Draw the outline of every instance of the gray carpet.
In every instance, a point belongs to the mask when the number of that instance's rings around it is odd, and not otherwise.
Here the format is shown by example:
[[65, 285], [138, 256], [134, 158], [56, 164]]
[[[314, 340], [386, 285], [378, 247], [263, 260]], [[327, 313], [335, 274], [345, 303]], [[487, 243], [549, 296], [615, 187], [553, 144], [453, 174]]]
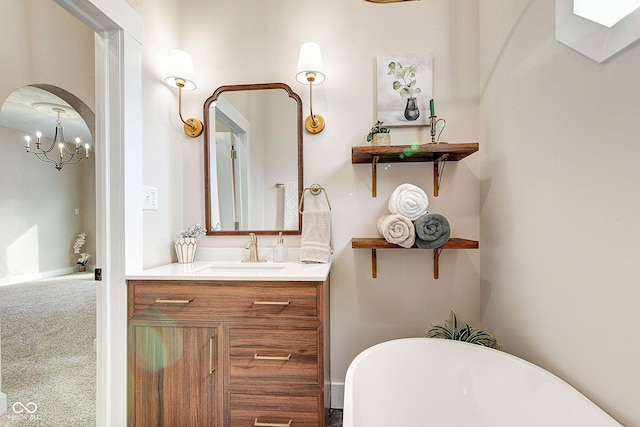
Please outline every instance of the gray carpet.
[[7, 396], [7, 412], [0, 416], [0, 427], [16, 426], [41, 427], [87, 427], [95, 425], [96, 354], [94, 348], [96, 333], [96, 284], [91, 273], [75, 273], [75, 274], [15, 285], [0, 287], [0, 313], [2, 390]]

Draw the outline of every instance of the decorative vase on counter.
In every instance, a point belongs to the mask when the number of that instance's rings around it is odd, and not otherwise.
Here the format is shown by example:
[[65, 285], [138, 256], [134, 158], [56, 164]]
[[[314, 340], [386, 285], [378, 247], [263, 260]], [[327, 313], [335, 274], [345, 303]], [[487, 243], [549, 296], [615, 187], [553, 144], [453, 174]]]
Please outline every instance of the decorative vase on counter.
[[375, 133], [374, 135], [373, 133], [371, 144], [375, 146], [386, 145], [390, 145], [390, 133]]
[[177, 238], [174, 244], [178, 261], [180, 263], [186, 264], [187, 263], [193, 263], [194, 261], [197, 245], [198, 239], [193, 237], [180, 237], [182, 238]]
[[408, 97], [407, 102], [404, 113], [404, 117], [409, 121], [414, 121], [418, 119], [420, 115], [420, 112], [417, 103], [417, 99], [414, 97]]

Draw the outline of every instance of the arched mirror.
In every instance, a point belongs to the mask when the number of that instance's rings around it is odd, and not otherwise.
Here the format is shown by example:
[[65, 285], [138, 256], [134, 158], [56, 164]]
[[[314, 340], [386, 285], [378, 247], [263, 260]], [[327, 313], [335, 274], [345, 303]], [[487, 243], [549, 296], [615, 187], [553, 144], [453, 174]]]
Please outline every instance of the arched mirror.
[[207, 235], [244, 235], [251, 231], [257, 234], [301, 234], [301, 224], [298, 206], [303, 188], [302, 143], [302, 103], [300, 97], [285, 83], [267, 83], [263, 84], [231, 85], [219, 87], [204, 103], [205, 148], [205, 203]]

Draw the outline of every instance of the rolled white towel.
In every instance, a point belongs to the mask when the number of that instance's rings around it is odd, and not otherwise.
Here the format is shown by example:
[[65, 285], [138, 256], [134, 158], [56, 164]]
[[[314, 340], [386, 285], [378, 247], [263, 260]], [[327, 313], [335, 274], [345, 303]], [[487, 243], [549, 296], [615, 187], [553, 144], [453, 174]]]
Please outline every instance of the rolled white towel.
[[380, 217], [377, 224], [379, 233], [387, 242], [395, 244], [405, 248], [410, 248], [414, 245], [416, 236], [414, 224], [407, 218], [399, 214], [391, 214]]
[[389, 199], [388, 205], [389, 213], [402, 215], [413, 221], [420, 217], [422, 215], [427, 212], [429, 201], [425, 192], [420, 188], [412, 184], [405, 183], [400, 185], [394, 190]]

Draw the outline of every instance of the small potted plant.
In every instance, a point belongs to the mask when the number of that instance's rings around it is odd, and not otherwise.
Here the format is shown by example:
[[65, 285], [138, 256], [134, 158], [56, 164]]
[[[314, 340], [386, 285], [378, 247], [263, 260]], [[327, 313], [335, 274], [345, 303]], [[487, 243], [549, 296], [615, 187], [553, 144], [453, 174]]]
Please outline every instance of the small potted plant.
[[80, 272], [86, 271], [87, 266], [89, 258], [90, 258], [90, 254], [85, 252], [81, 252], [82, 247], [86, 244], [86, 233], [82, 231], [77, 237], [73, 245], [74, 254], [80, 255], [79, 256], [76, 262], [78, 266]]
[[470, 326], [464, 322], [464, 326], [459, 327], [456, 314], [451, 309], [451, 321], [445, 321], [445, 326], [434, 326], [426, 333], [425, 337], [430, 338], [437, 338], [463, 341], [500, 350], [501, 347], [498, 343], [497, 339], [489, 332], [483, 329], [477, 329]]
[[174, 244], [177, 257], [179, 263], [192, 263], [194, 260], [197, 247], [197, 243], [200, 238], [205, 232], [204, 228], [199, 224], [191, 226], [185, 230], [179, 232]]
[[367, 137], [367, 141], [374, 145], [390, 145], [390, 129], [382, 126], [383, 122], [378, 120], [375, 125], [371, 129]]

